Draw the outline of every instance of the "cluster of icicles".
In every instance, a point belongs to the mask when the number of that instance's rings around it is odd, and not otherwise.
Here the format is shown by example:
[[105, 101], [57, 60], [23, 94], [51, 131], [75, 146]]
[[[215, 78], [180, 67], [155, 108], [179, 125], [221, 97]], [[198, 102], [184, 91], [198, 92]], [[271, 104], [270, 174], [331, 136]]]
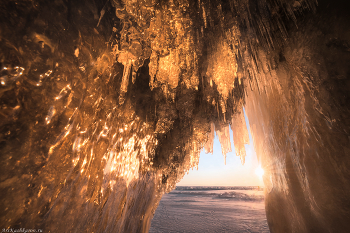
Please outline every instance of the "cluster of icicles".
[[[243, 80], [237, 69], [237, 47], [240, 36], [234, 18], [229, 28], [222, 22], [221, 27], [225, 27], [225, 34], [220, 34], [214, 44], [209, 43], [207, 64], [200, 64], [200, 59], [205, 41], [206, 30], [212, 23], [209, 19], [203, 3], [197, 2], [202, 12], [200, 22], [194, 22], [186, 12], [190, 7], [190, 3], [185, 1], [180, 5], [170, 3], [160, 7], [130, 1], [121, 5], [115, 0], [116, 15], [122, 20], [123, 27], [119, 37], [114, 41], [112, 54], [104, 54], [93, 64], [99, 72], [94, 79], [92, 87], [86, 87], [83, 81], [75, 86], [67, 82], [54, 98], [45, 118], [46, 125], [50, 126], [55, 116], [67, 114], [66, 128], [56, 137], [49, 150], [49, 158], [60, 152], [60, 148], [68, 145], [72, 147], [71, 172], [77, 169], [91, 179], [101, 179], [101, 174], [95, 173], [94, 160], [101, 159], [103, 168], [102, 194], [108, 187], [112, 190], [117, 178], [123, 178], [128, 184], [142, 173], [150, 171], [158, 177], [158, 189], [170, 191], [189, 169], [198, 166], [199, 155], [202, 148], [208, 153], [212, 153], [215, 131], [220, 141], [226, 162], [226, 153], [231, 151], [229, 128], [231, 125], [236, 153], [243, 163], [246, 154], [244, 146], [249, 140], [243, 112], [243, 102], [240, 98], [231, 111], [236, 113], [229, 119], [225, 119], [228, 98], [232, 98], [235, 83], [242, 86]], [[207, 91], [205, 100], [217, 110], [215, 114], [223, 116], [218, 128], [212, 121], [208, 130], [197, 131], [199, 135], [185, 145], [190, 153], [186, 156], [180, 167], [176, 168], [177, 174], [171, 178], [172, 171], [167, 168], [161, 169], [153, 163], [159, 135], [165, 135], [172, 130], [174, 122], [167, 107], [157, 109], [158, 120], [153, 123], [142, 121], [132, 108], [128, 108], [127, 97], [128, 87], [137, 81], [137, 72], [149, 58], [149, 89], [161, 88], [168, 105], [176, 104], [176, 91], [179, 85], [197, 92], [205, 81], [211, 89], [215, 88], [219, 94], [219, 98]], [[113, 67], [115, 60], [124, 65], [120, 85], [118, 101], [110, 106], [109, 99], [99, 88], [116, 74]], [[41, 75], [40, 80], [51, 75], [52, 71], [48, 71]], [[95, 112], [92, 116], [85, 113], [90, 107]], [[78, 96], [81, 88], [86, 91], [83, 98]], [[79, 50], [74, 50], [74, 56], [79, 58]], [[87, 68], [80, 66], [80, 70], [84, 73]], [[194, 116], [190, 112], [185, 116], [190, 118]], [[164, 185], [164, 177], [170, 177]], [[97, 114], [102, 108], [104, 115]], [[217, 37], [208, 31], [211, 37]], [[75, 97], [81, 101], [74, 101]], [[103, 154], [96, 153], [103, 150]]]
[[[177, 105], [177, 92], [179, 85], [195, 92], [200, 89], [205, 96], [205, 101], [216, 109], [217, 122], [210, 122], [208, 130], [198, 131], [198, 135], [186, 144], [190, 153], [176, 169], [178, 173], [172, 182], [166, 182], [166, 190], [170, 190], [190, 168], [198, 166], [199, 152], [204, 147], [206, 152], [213, 152], [214, 131], [216, 131], [222, 147], [223, 155], [231, 151], [229, 129], [231, 125], [236, 153], [244, 164], [245, 152], [244, 145], [249, 142], [248, 134], [243, 113], [243, 99], [233, 99], [234, 105], [230, 119], [224, 119], [229, 109], [228, 100], [234, 98], [232, 94], [237, 85], [243, 85], [243, 71], [238, 71], [237, 56], [247, 56], [247, 52], [239, 51], [245, 46], [239, 43], [241, 35], [238, 26], [237, 18], [227, 13], [219, 3], [214, 9], [208, 2], [180, 1], [170, 1], [163, 4], [150, 0], [124, 1], [113, 0], [112, 4], [115, 8], [116, 14], [123, 24], [120, 36], [113, 42], [113, 54], [103, 54], [93, 65], [98, 72], [93, 81], [93, 85], [88, 88], [84, 78], [73, 84], [60, 80], [61, 89], [54, 98], [45, 118], [46, 125], [50, 126], [55, 117], [65, 115], [67, 121], [63, 131], [57, 136], [49, 149], [49, 159], [63, 144], [71, 146], [73, 155], [71, 161], [73, 169], [79, 168], [81, 174], [85, 173], [89, 178], [93, 173], [97, 179], [99, 175], [92, 172], [94, 160], [98, 160], [96, 150], [102, 151], [104, 184], [109, 184], [112, 189], [116, 180], [111, 177], [122, 177], [128, 182], [137, 178], [141, 172], [150, 171], [158, 176], [160, 186], [163, 178], [171, 175], [171, 171], [162, 170], [154, 166], [153, 161], [158, 144], [159, 135], [165, 135], [172, 130], [174, 122], [173, 112], [166, 107], [157, 109], [158, 118], [154, 124], [140, 119], [126, 102], [130, 76], [132, 83], [136, 82], [138, 70], [149, 60], [149, 89], [161, 88], [167, 105]], [[113, 66], [116, 60], [124, 66], [120, 86], [118, 104], [111, 101], [99, 88], [107, 83], [115, 74]], [[8, 86], [26, 71], [21, 67], [14, 67], [13, 69], [3, 68], [9, 74], [1, 76], [1, 86]], [[48, 70], [39, 75], [37, 82], [31, 83], [35, 86], [41, 86], [44, 80], [56, 75], [54, 70]], [[193, 118], [193, 112], [185, 110], [189, 106], [183, 105], [185, 118]], [[230, 1], [231, 7], [240, 7], [237, 1]], [[193, 16], [193, 6], [198, 9], [197, 16]], [[86, 67], [79, 67], [82, 73], [86, 73]], [[79, 58], [79, 50], [74, 50], [74, 55]], [[86, 114], [89, 109], [93, 109], [93, 114]], [[212, 90], [216, 91], [220, 94], [216, 97]], [[60, 68], [60, 64], [56, 64], [56, 68]], [[103, 110], [103, 114], [97, 114]]]
[[[149, 86], [151, 90], [158, 87], [162, 89], [165, 99], [170, 103], [175, 103], [176, 95], [176, 89], [180, 84], [189, 89], [198, 90], [200, 82], [204, 75], [211, 88], [215, 84], [221, 98], [215, 99], [210, 93], [206, 97], [206, 101], [216, 107], [219, 115], [227, 112], [227, 100], [235, 87], [235, 79], [241, 84], [242, 75], [238, 71], [237, 58], [240, 33], [237, 27], [236, 18], [229, 19], [230, 25], [225, 25], [224, 21], [220, 21], [224, 16], [220, 4], [216, 10], [220, 23], [218, 37], [212, 34], [214, 30], [206, 31], [213, 23], [208, 11], [203, 2], [198, 1], [197, 6], [201, 11], [197, 22], [189, 15], [190, 1], [184, 1], [180, 4], [172, 2], [157, 7], [151, 2], [142, 4], [138, 1], [129, 1], [124, 3], [113, 1], [117, 16], [122, 20], [123, 26], [120, 37], [114, 45], [114, 59], [123, 64], [124, 68], [119, 93], [119, 105], [123, 105], [125, 101], [125, 96], [128, 90], [130, 75], [133, 83], [137, 80], [137, 70], [144, 65], [145, 60], [149, 59]], [[173, 121], [166, 119], [169, 114], [159, 114], [165, 118], [158, 118], [154, 132], [146, 122], [142, 122], [132, 111], [125, 113], [118, 105], [107, 109], [103, 118], [95, 115], [92, 120], [86, 120], [82, 108], [83, 100], [73, 101], [76, 88], [67, 82], [55, 98], [45, 119], [47, 125], [51, 124], [53, 118], [65, 111], [70, 113], [64, 131], [60, 133], [49, 149], [49, 157], [69, 136], [72, 143], [73, 157], [72, 162], [73, 167], [79, 167], [81, 173], [88, 172], [95, 155], [94, 150], [100, 149], [96, 146], [102, 141], [106, 141], [107, 147], [102, 159], [104, 163], [103, 174], [110, 183], [110, 176], [123, 177], [128, 181], [138, 177], [139, 169], [149, 170], [153, 169], [152, 156], [157, 146], [157, 135], [168, 133], [172, 128]], [[207, 152], [212, 152], [215, 130], [219, 138], [224, 156], [231, 151], [231, 145], [229, 131], [231, 125], [236, 153], [244, 163], [245, 154], [244, 145], [249, 142], [247, 131], [242, 109], [242, 102], [239, 102], [238, 111], [233, 116], [230, 122], [225, 120], [217, 130], [212, 122], [204, 141], [192, 141], [193, 148], [188, 162], [184, 164], [175, 180], [181, 179], [185, 171], [198, 165], [199, 153], [203, 146]], [[106, 100], [95, 90], [87, 91], [85, 98], [91, 100], [87, 101], [95, 111], [102, 105], [106, 105]], [[14, 82], [25, 70], [21, 67], [14, 67], [7, 76], [1, 76], [1, 85], [6, 86], [10, 82]], [[54, 71], [48, 70], [38, 77], [38, 82], [32, 85], [40, 86], [43, 80], [50, 77]], [[113, 61], [104, 68], [101, 76], [111, 77], [113, 73]], [[199, 60], [202, 56], [203, 46], [208, 46], [207, 64], [203, 65]], [[218, 39], [212, 44], [204, 44], [207, 36]], [[94, 81], [98, 83], [101, 77], [97, 76]], [[75, 56], [79, 57], [79, 51], [75, 51]], [[97, 61], [95, 66], [102, 65]]]
[[[236, 61], [240, 34], [235, 19], [230, 19], [231, 23], [228, 29], [224, 21], [220, 21], [220, 29], [226, 29], [224, 34], [217, 37], [218, 41], [210, 45], [206, 66], [204, 70], [199, 63], [199, 58], [203, 56], [202, 52], [206, 35], [205, 31], [210, 27], [215, 27], [213, 20], [210, 16], [209, 4], [200, 1], [193, 3], [189, 1], [170, 1], [163, 5], [154, 1], [129, 1], [121, 2], [116, 0], [111, 3], [116, 9], [116, 16], [122, 20], [123, 27], [120, 40], [113, 46], [118, 62], [124, 65], [123, 76], [120, 89], [119, 103], [123, 105], [129, 82], [129, 76], [132, 75], [132, 82], [135, 83], [138, 69], [144, 64], [145, 60], [149, 59], [149, 87], [152, 89], [160, 86], [167, 101], [174, 103], [176, 98], [176, 89], [180, 83], [190, 89], [197, 90], [203, 75], [207, 77], [211, 87], [215, 84], [220, 96], [218, 103], [213, 96], [207, 95], [206, 101], [216, 107], [219, 114], [225, 115], [227, 106], [226, 102], [235, 87], [235, 79], [241, 84], [242, 75], [237, 70], [238, 66]], [[236, 154], [240, 157], [243, 164], [246, 156], [244, 145], [249, 143], [249, 138], [241, 104], [231, 121], [226, 122], [215, 130], [214, 123], [211, 123], [210, 130], [206, 136], [207, 138], [204, 148], [207, 153], [213, 153], [214, 130], [216, 132], [221, 144], [226, 164], [226, 153], [232, 151], [228, 127], [232, 128]], [[190, 163], [185, 165], [184, 170], [198, 165], [199, 154], [197, 149], [191, 156]], [[195, 22], [188, 13], [192, 4], [196, 5], [201, 12], [198, 16], [199, 21]], [[156, 133], [167, 133], [172, 126], [163, 127], [165, 120], [161, 119], [157, 121]], [[219, 18], [224, 16], [220, 4], [218, 6]], [[196, 147], [203, 147], [200, 143]]]

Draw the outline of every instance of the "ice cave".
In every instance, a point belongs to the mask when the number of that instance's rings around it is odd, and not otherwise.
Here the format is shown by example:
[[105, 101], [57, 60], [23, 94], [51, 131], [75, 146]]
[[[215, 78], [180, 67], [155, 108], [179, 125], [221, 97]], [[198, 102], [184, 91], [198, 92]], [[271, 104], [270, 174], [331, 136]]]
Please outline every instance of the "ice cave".
[[214, 132], [219, 136], [224, 156], [230, 149], [229, 128], [233, 130], [234, 146], [243, 164], [245, 160], [244, 146], [248, 136], [242, 109], [245, 108], [258, 157], [264, 169], [265, 199], [267, 221], [271, 232], [350, 232], [350, 2], [345, 0], [65, 0], [1, 0], [0, 5], [0, 155], [1, 159], [0, 188], [0, 229], [19, 228], [40, 228], [47, 232], [148, 232], [151, 220], [163, 194], [172, 190], [189, 169], [197, 166], [200, 150], [212, 151]]

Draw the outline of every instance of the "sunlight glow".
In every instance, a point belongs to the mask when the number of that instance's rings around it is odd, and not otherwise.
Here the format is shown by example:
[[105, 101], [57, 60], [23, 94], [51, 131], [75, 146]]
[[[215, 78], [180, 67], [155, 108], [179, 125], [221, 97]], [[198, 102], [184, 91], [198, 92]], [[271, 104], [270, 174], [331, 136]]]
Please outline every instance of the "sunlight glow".
[[259, 166], [255, 171], [256, 175], [260, 178], [262, 178], [263, 174], [264, 176], [264, 171], [261, 167], [261, 165], [259, 165]]

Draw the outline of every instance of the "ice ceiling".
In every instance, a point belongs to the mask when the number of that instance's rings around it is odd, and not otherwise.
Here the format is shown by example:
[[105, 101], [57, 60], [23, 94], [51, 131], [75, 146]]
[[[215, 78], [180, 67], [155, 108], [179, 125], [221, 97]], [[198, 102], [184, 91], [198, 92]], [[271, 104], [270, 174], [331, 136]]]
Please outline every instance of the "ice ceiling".
[[163, 193], [171, 190], [189, 169], [197, 166], [200, 149], [212, 152], [214, 132], [218, 134], [224, 156], [231, 150], [229, 127], [232, 127], [235, 150], [243, 164], [245, 156], [244, 145], [249, 141], [242, 110], [244, 105], [250, 121], [255, 148], [265, 170], [266, 207], [268, 222], [272, 232], [342, 232], [348, 230], [350, 181], [349, 62], [350, 35], [346, 1], [286, 0], [177, 0], [161, 1], [157, 0], [63, 1], [26, 0], [1, 2], [0, 17], [0, 139], [1, 173], [0, 178], [1, 200], [1, 228], [39, 228], [53, 232], [147, 232], [154, 212]]

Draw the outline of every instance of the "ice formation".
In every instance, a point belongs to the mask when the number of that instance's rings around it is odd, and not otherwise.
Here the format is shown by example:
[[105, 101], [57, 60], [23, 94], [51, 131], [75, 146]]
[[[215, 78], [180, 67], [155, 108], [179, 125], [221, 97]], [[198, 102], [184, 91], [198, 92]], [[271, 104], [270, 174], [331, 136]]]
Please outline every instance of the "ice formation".
[[244, 107], [251, 123], [254, 145], [265, 172], [267, 218], [272, 232], [347, 232], [349, 218], [350, 166], [349, 79], [350, 44], [348, 6], [347, 1], [307, 0], [197, 0], [117, 0], [55, 1], [33, 0], [2, 2], [0, 12], [0, 144], [1, 168], [0, 183], [2, 212], [0, 216], [1, 228], [39, 228], [53, 232], [147, 232], [154, 212], [163, 193], [171, 190], [189, 169], [197, 166], [201, 149], [212, 152], [215, 131], [219, 138], [224, 156], [231, 148], [228, 127], [232, 128], [235, 151], [244, 164], [245, 154], [244, 145], [249, 141], [243, 113]]

